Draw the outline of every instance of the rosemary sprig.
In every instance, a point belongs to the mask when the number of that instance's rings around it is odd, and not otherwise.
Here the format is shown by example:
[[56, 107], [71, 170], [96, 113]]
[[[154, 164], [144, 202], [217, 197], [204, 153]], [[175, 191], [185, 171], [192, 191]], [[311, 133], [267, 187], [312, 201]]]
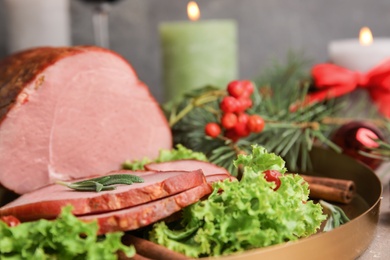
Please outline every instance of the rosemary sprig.
[[327, 221], [324, 227], [323, 231], [326, 232], [330, 231], [350, 221], [350, 220], [343, 210], [339, 207], [337, 206], [324, 201], [325, 200], [320, 200], [319, 202], [323, 207], [329, 211], [329, 216]]
[[56, 183], [78, 191], [93, 191], [97, 192], [111, 190], [117, 189], [115, 185], [121, 184], [130, 185], [134, 183], [141, 183], [145, 181], [141, 177], [129, 174], [111, 174], [113, 175], [108, 175], [100, 177], [85, 180], [71, 183], [68, 182], [58, 181]]

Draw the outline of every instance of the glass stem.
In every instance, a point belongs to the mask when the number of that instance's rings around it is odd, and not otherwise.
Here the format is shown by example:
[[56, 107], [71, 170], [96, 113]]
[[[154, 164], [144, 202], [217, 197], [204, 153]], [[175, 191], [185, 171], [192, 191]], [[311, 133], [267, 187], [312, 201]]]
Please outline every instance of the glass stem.
[[93, 18], [93, 27], [94, 31], [95, 43], [98, 46], [105, 48], [109, 48], [109, 33], [108, 22], [109, 4], [105, 3], [101, 3], [96, 6], [94, 11]]

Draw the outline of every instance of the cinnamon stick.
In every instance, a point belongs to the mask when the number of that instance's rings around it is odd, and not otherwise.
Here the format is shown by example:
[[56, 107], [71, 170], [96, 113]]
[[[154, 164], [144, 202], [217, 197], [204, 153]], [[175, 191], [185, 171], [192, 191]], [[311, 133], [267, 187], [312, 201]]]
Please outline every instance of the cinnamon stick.
[[[190, 259], [182, 254], [172, 251], [167, 248], [144, 239], [135, 236], [133, 235], [127, 234], [123, 236], [122, 240], [124, 244], [128, 245], [132, 244], [135, 247], [137, 254], [142, 257], [137, 259], [152, 259], [157, 260], [162, 259], [179, 260]], [[120, 259], [126, 259], [125, 257]]]
[[355, 185], [354, 181], [350, 180], [332, 178], [324, 177], [320, 177], [304, 175], [300, 174], [300, 175], [303, 179], [309, 183], [318, 184], [336, 188], [343, 190], [354, 192], [355, 190]]
[[119, 252], [118, 255], [118, 259], [123, 260], [152, 260], [154, 259], [144, 257], [138, 254], [136, 254], [132, 257], [130, 258], [126, 257], [124, 253], [123, 252]]
[[321, 199], [346, 204], [351, 202], [355, 194], [356, 189], [355, 184], [352, 180], [348, 180], [332, 178], [311, 176], [305, 175], [300, 174], [301, 177], [309, 184], [310, 194], [309, 196], [314, 199]]
[[328, 186], [319, 184], [309, 183], [310, 195], [309, 193], [310, 198], [315, 199], [320, 199], [328, 201], [336, 202], [340, 203], [347, 204], [351, 202], [354, 196], [355, 195], [351, 192]]

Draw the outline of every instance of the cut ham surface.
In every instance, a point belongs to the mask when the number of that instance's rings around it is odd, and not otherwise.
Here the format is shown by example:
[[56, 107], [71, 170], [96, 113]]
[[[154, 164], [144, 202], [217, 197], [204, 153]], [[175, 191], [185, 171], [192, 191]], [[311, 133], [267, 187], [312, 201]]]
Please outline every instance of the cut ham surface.
[[52, 183], [56, 180], [68, 180], [103, 174], [119, 168], [125, 159], [138, 160], [147, 157], [152, 159], [158, 156], [160, 149], [172, 149], [172, 138], [170, 129], [158, 103], [154, 99], [146, 86], [139, 80], [132, 67], [117, 54], [108, 50], [90, 46], [90, 47], [52, 48], [37, 48], [18, 53], [0, 61], [0, 184], [20, 195]]
[[228, 174], [215, 174], [211, 175], [205, 176], [206, 177], [206, 181], [211, 184], [218, 181], [225, 181], [223, 180], [228, 179], [232, 181], [233, 180], [238, 180], [235, 177]]
[[233, 176], [224, 168], [209, 162], [202, 161], [189, 159], [185, 159], [183, 160], [179, 160], [166, 162], [154, 163], [145, 164], [144, 168], [147, 170], [160, 171], [175, 170], [186, 171], [190, 171], [200, 169], [202, 170], [206, 178], [207, 182], [211, 184], [217, 181], [222, 181], [226, 179], [234, 180], [237, 179]]
[[207, 183], [201, 170], [188, 172], [182, 171], [152, 172], [136, 172], [125, 170], [113, 172], [109, 174], [130, 174], [140, 176], [145, 181], [142, 183], [135, 183], [131, 185], [118, 185], [116, 190], [97, 192], [86, 192], [76, 191], [62, 185], [54, 184], [23, 195], [0, 209], [0, 216], [12, 215], [23, 221], [30, 221], [42, 218], [48, 219], [52, 219], [58, 216], [64, 206], [69, 205], [73, 205], [73, 215], [81, 215], [111, 211], [135, 206], [179, 193], [187, 190]]
[[160, 171], [175, 170], [190, 171], [200, 169], [202, 170], [205, 176], [213, 175], [218, 174], [226, 174], [230, 175], [230, 173], [224, 168], [209, 162], [202, 161], [196, 160], [178, 160], [174, 161], [165, 162], [157, 163], [150, 163], [145, 165], [145, 169], [148, 170]]
[[206, 195], [210, 194], [212, 190], [209, 184], [204, 184], [199, 186], [172, 196], [168, 197], [152, 202], [138, 206], [120, 210], [99, 214], [77, 217], [83, 221], [97, 221], [99, 226], [98, 234], [103, 234], [118, 231], [125, 231], [134, 230], [148, 225], [163, 219], [179, 211], [183, 208], [196, 202]]

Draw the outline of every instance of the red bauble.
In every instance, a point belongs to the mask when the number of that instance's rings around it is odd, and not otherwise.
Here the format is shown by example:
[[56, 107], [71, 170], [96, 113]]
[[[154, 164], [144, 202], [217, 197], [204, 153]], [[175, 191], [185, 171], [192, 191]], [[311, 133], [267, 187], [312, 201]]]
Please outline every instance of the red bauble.
[[380, 129], [379, 129], [374, 125], [370, 123], [362, 121], [354, 121], [341, 126], [332, 136], [332, 141], [343, 149], [343, 153], [350, 156], [359, 161], [365, 164], [374, 170], [378, 168], [382, 162], [382, 160], [365, 156], [359, 153], [359, 151], [370, 152], [370, 148], [376, 147], [377, 143], [372, 139], [377, 139], [384, 140], [384, 137]]

